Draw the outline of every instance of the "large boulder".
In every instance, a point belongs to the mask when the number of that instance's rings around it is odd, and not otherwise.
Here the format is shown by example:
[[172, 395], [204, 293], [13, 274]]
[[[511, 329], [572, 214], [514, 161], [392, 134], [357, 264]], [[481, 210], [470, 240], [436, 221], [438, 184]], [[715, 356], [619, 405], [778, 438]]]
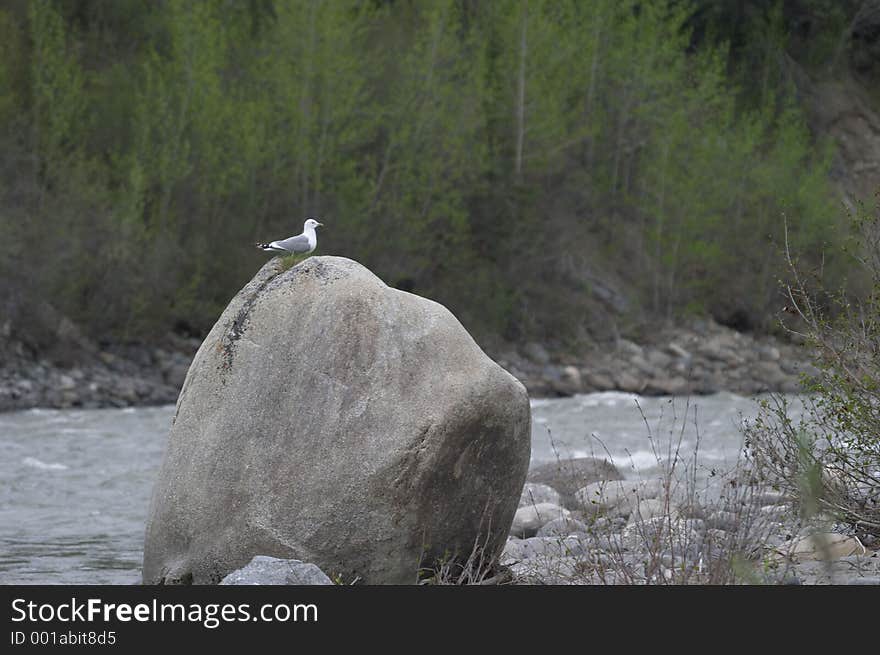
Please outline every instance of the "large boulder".
[[417, 581], [418, 570], [446, 557], [466, 557], [477, 544], [488, 558], [502, 550], [524, 484], [530, 456], [530, 407], [524, 386], [484, 354], [454, 316], [438, 303], [388, 287], [359, 263], [339, 257], [313, 257], [287, 270], [279, 259], [267, 263], [230, 303], [196, 354], [179, 397], [165, 457], [154, 491], [147, 524], [143, 572], [144, 583], [214, 583], [259, 555], [312, 562], [332, 576], [369, 583], [409, 583]]

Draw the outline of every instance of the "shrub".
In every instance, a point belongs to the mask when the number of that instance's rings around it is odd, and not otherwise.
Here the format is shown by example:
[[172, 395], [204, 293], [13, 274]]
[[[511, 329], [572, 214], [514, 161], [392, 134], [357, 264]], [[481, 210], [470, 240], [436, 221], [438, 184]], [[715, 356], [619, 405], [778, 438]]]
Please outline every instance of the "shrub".
[[788, 400], [775, 396], [763, 401], [760, 417], [747, 428], [747, 446], [751, 457], [764, 477], [798, 497], [802, 513], [808, 516], [823, 512], [852, 528], [862, 538], [880, 534], [880, 202], [872, 215], [864, 212], [853, 219], [854, 236], [847, 250], [861, 273], [864, 292], [857, 296], [850, 291], [826, 288], [820, 271], [805, 271], [786, 246], [786, 257], [792, 280], [784, 286], [788, 299], [786, 328], [813, 351], [815, 370], [803, 378], [805, 411], [801, 418], [794, 419]]

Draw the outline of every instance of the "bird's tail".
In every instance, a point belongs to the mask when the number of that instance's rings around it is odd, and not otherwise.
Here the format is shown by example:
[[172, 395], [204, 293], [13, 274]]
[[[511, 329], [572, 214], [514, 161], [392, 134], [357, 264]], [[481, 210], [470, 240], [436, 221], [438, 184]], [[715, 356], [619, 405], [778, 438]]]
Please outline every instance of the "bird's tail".
[[269, 243], [256, 243], [255, 246], [259, 249], [265, 251], [272, 251], [274, 250], [270, 245]]

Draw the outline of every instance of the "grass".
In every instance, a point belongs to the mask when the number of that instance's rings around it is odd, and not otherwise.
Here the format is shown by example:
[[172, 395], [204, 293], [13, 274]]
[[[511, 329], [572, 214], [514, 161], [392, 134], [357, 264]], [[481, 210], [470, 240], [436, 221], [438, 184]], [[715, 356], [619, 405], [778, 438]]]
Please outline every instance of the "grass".
[[[697, 445], [692, 453], [685, 455], [682, 450], [685, 421], [674, 420], [669, 432], [659, 439], [643, 412], [642, 415], [659, 473], [657, 478], [605, 482], [588, 487], [589, 492], [578, 494], [579, 505], [568, 509], [587, 527], [585, 531], [540, 542], [544, 552], [527, 554], [532, 556], [516, 558], [516, 544], [505, 563], [511, 566], [514, 582], [528, 584], [621, 584], [634, 585], [697, 584], [708, 585], [771, 583], [786, 581], [791, 569], [786, 561], [771, 557], [771, 537], [780, 531], [780, 513], [765, 510], [769, 490], [758, 482], [745, 459], [739, 459], [729, 471], [715, 473], [705, 484], [699, 484], [699, 433], [696, 410], [688, 400], [685, 415], [697, 425]], [[603, 445], [604, 455], [611, 457]]]

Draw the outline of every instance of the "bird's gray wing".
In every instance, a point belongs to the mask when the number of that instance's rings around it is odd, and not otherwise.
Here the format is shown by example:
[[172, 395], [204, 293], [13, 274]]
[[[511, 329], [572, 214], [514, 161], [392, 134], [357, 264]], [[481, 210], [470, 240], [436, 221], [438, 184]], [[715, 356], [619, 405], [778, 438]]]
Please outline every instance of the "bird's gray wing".
[[304, 235], [300, 235], [288, 238], [284, 240], [273, 242], [272, 246], [277, 246], [292, 253], [301, 253], [309, 251], [310, 247], [308, 238]]

